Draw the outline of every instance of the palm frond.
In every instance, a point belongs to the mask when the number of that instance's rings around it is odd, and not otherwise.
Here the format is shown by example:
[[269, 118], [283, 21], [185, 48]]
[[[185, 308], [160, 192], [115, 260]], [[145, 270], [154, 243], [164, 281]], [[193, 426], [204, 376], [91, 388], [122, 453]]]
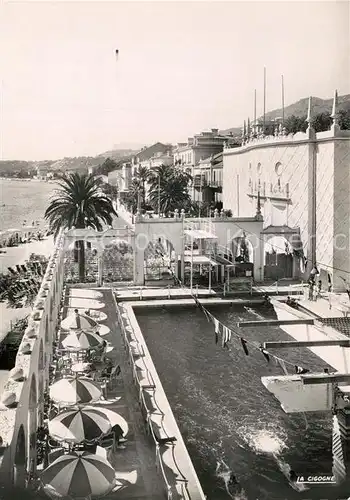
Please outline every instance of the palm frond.
[[93, 175], [73, 173], [61, 178], [58, 183], [59, 187], [54, 194], [48, 207], [45, 212], [45, 219], [48, 220], [50, 227], [56, 237], [61, 228], [71, 229], [73, 227], [79, 228], [94, 227], [98, 230], [103, 230], [103, 224], [111, 225], [113, 220], [113, 215], [117, 215], [113, 206], [112, 201], [109, 197], [102, 193], [100, 188], [101, 184], [100, 180]]

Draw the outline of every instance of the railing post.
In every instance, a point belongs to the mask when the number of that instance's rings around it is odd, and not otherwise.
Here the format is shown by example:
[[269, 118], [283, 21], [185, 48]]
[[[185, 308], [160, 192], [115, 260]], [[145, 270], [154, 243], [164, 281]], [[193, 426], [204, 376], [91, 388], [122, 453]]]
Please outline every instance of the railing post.
[[140, 300], [142, 300], [142, 288], [140, 288]]
[[157, 472], [159, 472], [160, 466], [159, 448], [159, 445], [157, 442], [156, 447], [156, 459], [155, 463]]
[[146, 432], [147, 430], [147, 435], [149, 435], [151, 431], [150, 428], [150, 412], [147, 408], [146, 410], [147, 414], [146, 421], [147, 421]]
[[198, 284], [196, 284], [196, 296], [198, 299]]
[[226, 283], [224, 283], [224, 287], [223, 292], [224, 298], [226, 295]]
[[278, 279], [276, 282], [276, 295], [278, 295]]
[[170, 286], [169, 284], [168, 287], [168, 299], [171, 299]]

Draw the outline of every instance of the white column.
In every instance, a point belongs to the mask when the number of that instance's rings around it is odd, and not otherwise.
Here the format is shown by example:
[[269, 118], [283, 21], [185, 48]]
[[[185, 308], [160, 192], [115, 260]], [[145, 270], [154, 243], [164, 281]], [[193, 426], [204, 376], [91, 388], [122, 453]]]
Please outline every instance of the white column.
[[98, 264], [98, 269], [97, 286], [100, 287], [103, 285], [103, 252], [102, 250], [98, 250], [98, 254], [97, 258]]

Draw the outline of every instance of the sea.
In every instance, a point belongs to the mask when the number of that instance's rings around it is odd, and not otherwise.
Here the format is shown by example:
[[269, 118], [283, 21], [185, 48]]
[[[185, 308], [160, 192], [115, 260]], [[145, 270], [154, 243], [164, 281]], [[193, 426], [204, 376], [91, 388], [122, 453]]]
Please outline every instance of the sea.
[[[347, 499], [350, 494], [350, 488], [324, 485], [295, 487], [289, 480], [291, 469], [299, 475], [317, 474], [332, 475], [332, 458], [331, 447], [332, 419], [330, 412], [311, 412], [299, 414], [287, 414], [281, 409], [280, 404], [261, 383], [261, 376], [284, 374], [272, 361], [268, 362], [259, 350], [250, 350], [249, 355], [245, 355], [239, 339], [232, 339], [228, 350], [215, 343], [214, 327], [197, 308], [190, 309], [170, 308], [159, 308], [137, 309], [137, 318], [201, 483], [208, 500], [332, 500]], [[211, 312], [226, 325], [236, 329], [236, 321], [247, 321], [275, 317], [274, 311], [263, 308], [225, 306], [212, 308]], [[307, 349], [275, 351], [280, 356], [294, 364], [322, 372], [326, 364]], [[278, 327], [252, 328], [244, 328], [244, 337], [249, 341], [290, 340], [289, 336]], [[233, 474], [236, 482], [233, 486], [228, 483]], [[295, 372], [292, 365], [290, 373]]]
[[53, 193], [56, 187], [54, 183], [36, 180], [22, 180], [0, 179], [0, 231], [14, 228], [18, 229], [25, 225], [31, 225], [34, 220], [44, 224], [44, 213], [49, 203], [50, 197]]

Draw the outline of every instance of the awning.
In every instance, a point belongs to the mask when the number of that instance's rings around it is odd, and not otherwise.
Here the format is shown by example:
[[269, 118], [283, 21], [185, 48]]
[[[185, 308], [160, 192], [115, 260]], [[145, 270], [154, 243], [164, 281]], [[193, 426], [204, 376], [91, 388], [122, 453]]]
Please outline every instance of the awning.
[[303, 245], [300, 234], [300, 228], [291, 228], [287, 226], [274, 226], [272, 225], [265, 228], [261, 233], [261, 235], [269, 235], [278, 237], [282, 237], [286, 239], [293, 250], [298, 251], [302, 254], [303, 252]]
[[235, 267], [235, 263], [232, 262], [225, 258], [221, 256], [216, 255], [215, 258], [215, 259], [219, 265], [223, 265], [227, 267]]
[[186, 230], [184, 231], [185, 235], [189, 236], [193, 239], [217, 239], [219, 238], [215, 235], [209, 232], [197, 229], [193, 229], [191, 230]]
[[202, 264], [207, 265], [211, 264], [213, 266], [217, 266], [218, 264], [217, 262], [203, 255], [193, 255], [193, 257], [189, 255], [185, 255], [184, 260], [185, 263], [189, 263], [193, 262], [193, 264]]

